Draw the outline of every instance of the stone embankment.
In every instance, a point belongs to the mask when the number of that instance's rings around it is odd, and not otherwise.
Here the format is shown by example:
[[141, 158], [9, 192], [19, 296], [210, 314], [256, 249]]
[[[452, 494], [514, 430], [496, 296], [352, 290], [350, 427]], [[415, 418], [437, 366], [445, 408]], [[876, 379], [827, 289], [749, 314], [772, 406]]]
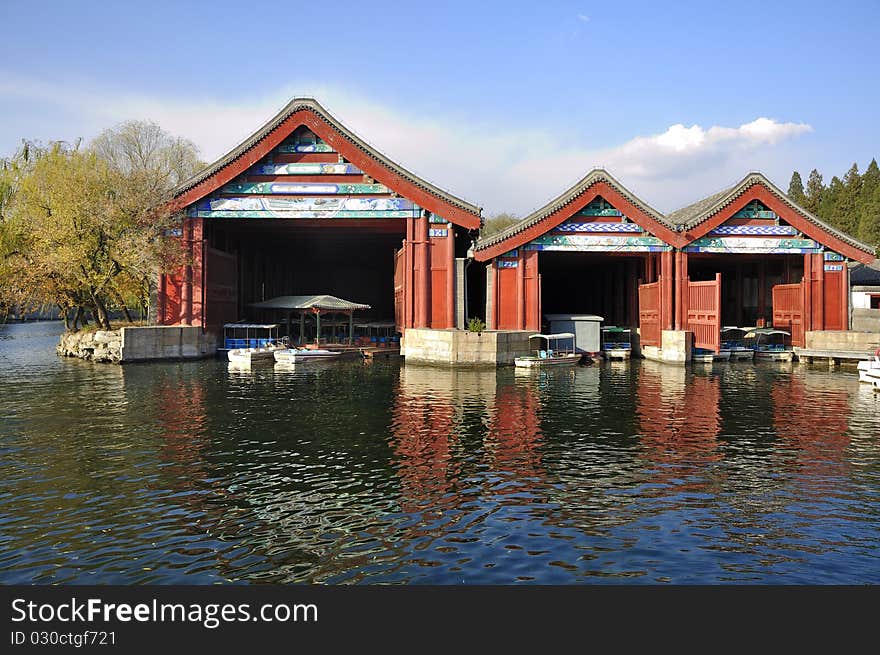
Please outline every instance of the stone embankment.
[[109, 331], [99, 330], [97, 331], [82, 331], [63, 334], [57, 347], [58, 354], [67, 357], [75, 357], [89, 361], [113, 363], [118, 363], [122, 361], [122, 337], [121, 330], [115, 330]]

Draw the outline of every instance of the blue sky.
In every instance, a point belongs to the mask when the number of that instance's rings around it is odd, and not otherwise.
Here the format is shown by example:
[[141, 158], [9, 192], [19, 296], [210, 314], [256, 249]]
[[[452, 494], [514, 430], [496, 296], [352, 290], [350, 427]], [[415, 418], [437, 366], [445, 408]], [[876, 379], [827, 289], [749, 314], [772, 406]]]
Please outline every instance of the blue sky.
[[171, 132], [194, 140], [206, 160], [216, 158], [261, 124], [294, 95], [312, 95], [370, 143], [433, 182], [484, 207], [487, 216], [502, 210], [524, 215], [577, 180], [593, 166], [603, 165], [646, 202], [666, 211], [718, 190], [757, 168], [786, 188], [792, 168], [842, 175], [854, 160], [863, 168], [880, 150], [876, 41], [880, 19], [880, 2], [597, 3], [593, 2], [451, 2], [439, 3], [163, 2], [137, 3], [7, 2], [0, 4], [0, 154], [10, 154], [22, 139], [85, 139], [125, 119], [154, 119]]

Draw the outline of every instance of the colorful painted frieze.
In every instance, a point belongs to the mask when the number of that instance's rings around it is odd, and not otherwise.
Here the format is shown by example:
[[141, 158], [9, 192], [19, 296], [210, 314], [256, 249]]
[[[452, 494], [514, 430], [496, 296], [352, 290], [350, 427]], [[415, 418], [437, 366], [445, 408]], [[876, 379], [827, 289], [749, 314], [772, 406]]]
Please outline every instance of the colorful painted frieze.
[[309, 144], [307, 143], [300, 144], [294, 143], [283, 143], [276, 148], [276, 152], [283, 153], [315, 153], [313, 152], [328, 153], [335, 152], [328, 144], [322, 143]]
[[769, 209], [759, 201], [755, 200], [748, 204], [733, 215], [734, 218], [746, 218], [753, 219], [757, 218], [764, 219], [777, 219], [777, 214]]
[[447, 224], [449, 221], [443, 217], [433, 214], [429, 215], [429, 223], [436, 224]]
[[248, 183], [228, 184], [221, 189], [221, 193], [234, 194], [380, 194], [389, 192], [388, 188], [381, 184], [297, 184], [285, 182], [259, 182], [255, 183]]
[[620, 252], [660, 252], [672, 249], [667, 244], [657, 237], [649, 236], [628, 236], [568, 235], [560, 235], [546, 234], [527, 244], [526, 248], [530, 250], [563, 251]]
[[577, 222], [569, 221], [559, 225], [554, 230], [558, 232], [615, 233], [640, 233], [644, 230], [637, 224], [633, 223], [601, 222]]
[[289, 164], [265, 164], [256, 166], [251, 169], [251, 174], [260, 175], [334, 175], [363, 174], [362, 170], [353, 164], [345, 163], [291, 163]]
[[838, 272], [844, 270], [844, 264], [824, 264], [824, 271], [829, 272]]
[[828, 261], [841, 262], [845, 261], [845, 257], [838, 253], [831, 251], [826, 251], [824, 254], [824, 261]]
[[722, 225], [708, 232], [710, 236], [742, 235], [759, 236], [794, 236], [798, 234], [796, 228], [786, 225]]
[[497, 268], [516, 268], [519, 263], [515, 260], [510, 260], [500, 259], [496, 261]]
[[441, 228], [433, 228], [429, 230], [429, 237], [446, 237], [448, 234], [448, 230]]
[[348, 211], [344, 210], [334, 211], [310, 211], [306, 210], [272, 211], [259, 210], [253, 211], [221, 211], [196, 210], [188, 212], [188, 216], [194, 217], [216, 219], [226, 218], [243, 219], [251, 218], [260, 219], [326, 219], [331, 218], [346, 219], [350, 218], [355, 219], [415, 218], [417, 216], [411, 211]]
[[577, 215], [598, 217], [617, 216], [622, 216], [621, 212], [615, 208], [601, 197], [597, 197], [577, 213]]
[[689, 252], [720, 253], [765, 254], [795, 254], [816, 253], [821, 250], [821, 246], [813, 239], [787, 238], [725, 237], [703, 237], [686, 246], [685, 250]]

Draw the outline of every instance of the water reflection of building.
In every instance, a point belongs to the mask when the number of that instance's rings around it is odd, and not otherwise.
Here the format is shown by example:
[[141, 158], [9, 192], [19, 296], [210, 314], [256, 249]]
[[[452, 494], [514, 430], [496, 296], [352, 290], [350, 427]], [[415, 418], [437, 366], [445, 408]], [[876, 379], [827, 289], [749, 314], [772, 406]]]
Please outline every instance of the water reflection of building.
[[835, 376], [803, 369], [788, 376], [777, 376], [772, 387], [774, 426], [781, 446], [794, 454], [795, 467], [808, 478], [814, 479], [843, 474], [848, 470], [847, 450], [850, 444], [849, 431], [850, 400], [848, 391]]
[[720, 459], [717, 440], [721, 427], [721, 418], [719, 410], [720, 391], [719, 378], [710, 371], [672, 366], [644, 360], [640, 365], [636, 410], [639, 417], [639, 427], [644, 454], [657, 469], [661, 482], [668, 478], [679, 478], [683, 475], [696, 474], [704, 481], [700, 486], [705, 486], [705, 466]]

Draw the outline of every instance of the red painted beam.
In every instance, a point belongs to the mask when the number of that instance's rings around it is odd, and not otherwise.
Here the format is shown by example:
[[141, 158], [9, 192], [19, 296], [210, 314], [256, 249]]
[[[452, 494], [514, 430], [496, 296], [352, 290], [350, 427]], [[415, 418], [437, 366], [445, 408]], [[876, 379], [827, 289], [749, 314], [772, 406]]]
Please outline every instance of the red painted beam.
[[[179, 211], [220, 188], [246, 171], [268, 154], [298, 127], [304, 125], [308, 127], [346, 159], [379, 182], [426, 209], [466, 228], [477, 229], [481, 225], [479, 216], [432, 194], [388, 168], [358, 148], [313, 112], [301, 109], [290, 116], [251, 148], [220, 170], [171, 201], [168, 206], [172, 212]], [[337, 160], [335, 153], [330, 153], [330, 162]], [[313, 159], [298, 161], [321, 161]]]
[[849, 258], [865, 263], [874, 262], [875, 256], [850, 245], [812, 222], [789, 206], [763, 185], [756, 183], [747, 189], [745, 193], [734, 203], [726, 207], [710, 218], [684, 234], [687, 243], [696, 240], [724, 223], [747, 204], [753, 200], [758, 200], [784, 220], [807, 236]]
[[476, 261], [486, 261], [509, 251], [520, 247], [555, 228], [588, 204], [598, 196], [602, 196], [617, 209], [648, 232], [658, 237], [668, 244], [679, 247], [685, 243], [684, 237], [660, 223], [631, 203], [626, 198], [605, 182], [599, 181], [590, 186], [575, 200], [562, 207], [527, 229], [483, 250], [476, 251], [475, 256]]

